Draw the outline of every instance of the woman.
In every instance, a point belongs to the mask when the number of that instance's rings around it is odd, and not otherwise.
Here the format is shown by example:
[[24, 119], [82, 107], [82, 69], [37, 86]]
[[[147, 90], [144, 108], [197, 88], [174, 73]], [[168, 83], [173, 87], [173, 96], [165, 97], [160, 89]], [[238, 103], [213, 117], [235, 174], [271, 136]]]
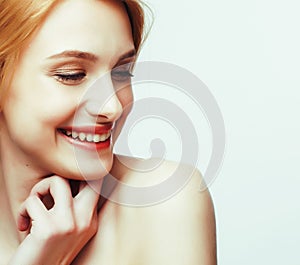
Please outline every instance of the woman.
[[108, 172], [123, 183], [138, 186], [151, 185], [164, 179], [176, 168], [177, 164], [165, 162], [148, 173], [139, 173], [125, 166], [124, 161], [139, 168], [145, 161], [122, 157], [123, 164], [113, 155], [112, 146], [119, 133], [133, 101], [130, 82], [132, 68], [141, 44], [143, 31], [143, 14], [139, 1], [99, 0], [22, 0], [2, 0], [0, 8], [0, 55], [1, 77], [0, 150], [0, 211], [0, 264], [24, 265], [49, 264], [215, 264], [215, 235], [213, 207], [208, 192], [197, 192], [201, 181], [199, 172], [194, 173], [185, 187], [167, 201], [148, 207], [133, 208], [114, 203], [99, 196], [101, 190], [122, 200], [122, 193], [118, 185], [111, 186], [105, 183]]

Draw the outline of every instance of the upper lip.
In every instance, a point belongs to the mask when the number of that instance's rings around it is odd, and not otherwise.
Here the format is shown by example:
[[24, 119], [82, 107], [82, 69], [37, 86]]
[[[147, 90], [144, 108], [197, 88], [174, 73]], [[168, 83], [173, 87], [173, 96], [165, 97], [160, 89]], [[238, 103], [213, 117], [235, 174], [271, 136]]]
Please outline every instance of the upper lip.
[[61, 127], [60, 129], [67, 131], [71, 131], [87, 133], [94, 134], [101, 134], [108, 133], [111, 129], [112, 131], [113, 124], [111, 123], [107, 124], [91, 126], [71, 126]]

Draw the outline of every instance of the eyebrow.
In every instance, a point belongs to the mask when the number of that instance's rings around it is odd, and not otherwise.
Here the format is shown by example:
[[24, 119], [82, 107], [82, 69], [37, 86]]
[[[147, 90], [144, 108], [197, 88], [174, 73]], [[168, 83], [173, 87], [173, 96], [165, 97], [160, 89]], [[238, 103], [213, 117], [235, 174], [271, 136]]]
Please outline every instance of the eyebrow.
[[119, 57], [119, 61], [129, 58], [137, 56], [136, 55], [136, 50], [134, 49], [131, 50], [125, 53]]
[[[94, 62], [96, 62], [99, 60], [98, 56], [92, 53], [75, 50], [67, 50], [62, 52], [51, 56], [46, 59], [50, 59], [69, 58], [77, 58], [86, 60]], [[119, 61], [124, 60], [124, 59], [134, 57], [136, 54], [135, 48], [125, 53], [119, 57]]]
[[87, 60], [94, 62], [98, 61], [98, 57], [95, 55], [91, 53], [79, 51], [77, 50], [67, 50], [62, 52], [51, 56], [46, 59], [51, 59], [68, 58], [77, 58]]

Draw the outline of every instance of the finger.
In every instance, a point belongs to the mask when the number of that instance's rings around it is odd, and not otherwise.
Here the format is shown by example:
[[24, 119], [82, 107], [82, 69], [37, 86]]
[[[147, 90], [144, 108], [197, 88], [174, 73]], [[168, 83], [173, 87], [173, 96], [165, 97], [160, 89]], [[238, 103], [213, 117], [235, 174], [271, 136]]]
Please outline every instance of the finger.
[[21, 231], [25, 231], [29, 229], [31, 220], [43, 220], [47, 219], [46, 213], [47, 209], [41, 201], [37, 196], [30, 196], [21, 206], [17, 220], [17, 225], [19, 230]]
[[81, 207], [81, 206], [86, 208], [87, 205], [91, 205], [94, 209], [99, 199], [102, 185], [103, 181], [103, 179], [101, 179], [99, 180], [90, 181], [83, 183], [81, 183], [79, 192], [75, 199], [77, 207]]
[[69, 182], [65, 179], [57, 176], [52, 176], [41, 181], [34, 186], [31, 192], [31, 195], [35, 195], [39, 197], [45, 196], [49, 194], [51, 195], [54, 201], [54, 208], [55, 208], [61, 211], [65, 211], [68, 209], [72, 209], [73, 205], [73, 200]]
[[19, 231], [24, 232], [22, 231], [27, 231], [29, 229], [30, 225], [30, 218], [28, 216], [22, 215], [20, 214], [17, 219], [17, 227]]

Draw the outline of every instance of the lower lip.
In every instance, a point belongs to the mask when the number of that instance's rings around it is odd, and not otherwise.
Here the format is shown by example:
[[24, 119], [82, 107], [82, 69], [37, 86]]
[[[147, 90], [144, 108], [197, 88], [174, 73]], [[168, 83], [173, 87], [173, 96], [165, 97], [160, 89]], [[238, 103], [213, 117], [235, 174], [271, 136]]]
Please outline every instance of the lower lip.
[[97, 150], [101, 150], [106, 149], [110, 147], [111, 140], [111, 136], [106, 140], [103, 142], [99, 142], [97, 143], [93, 142], [81, 141], [78, 139], [74, 139], [66, 135], [59, 131], [57, 132], [62, 136], [70, 143], [84, 149], [92, 151], [96, 149]]

